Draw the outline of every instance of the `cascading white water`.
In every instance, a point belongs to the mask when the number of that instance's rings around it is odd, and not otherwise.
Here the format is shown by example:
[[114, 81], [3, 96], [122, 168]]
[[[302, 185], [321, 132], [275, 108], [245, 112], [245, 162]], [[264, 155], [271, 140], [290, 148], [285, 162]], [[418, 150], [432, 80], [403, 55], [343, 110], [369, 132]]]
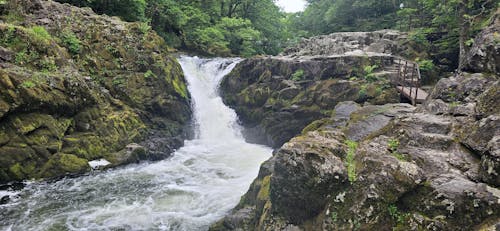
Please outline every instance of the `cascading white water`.
[[2, 192], [11, 194], [16, 193], [18, 198], [8, 204], [0, 206], [0, 230], [7, 230], [194, 230], [207, 230], [210, 224], [221, 218], [226, 212], [235, 206], [257, 174], [260, 163], [271, 156], [272, 149], [263, 146], [246, 143], [242, 137], [235, 112], [224, 105], [217, 93], [218, 82], [237, 64], [238, 59], [202, 59], [194, 57], [181, 57], [179, 60], [183, 68], [193, 100], [194, 115], [197, 127], [196, 139], [185, 142], [185, 146], [174, 153], [173, 157], [159, 162], [134, 165], [71, 179], [65, 179], [51, 183], [29, 183], [21, 192]]

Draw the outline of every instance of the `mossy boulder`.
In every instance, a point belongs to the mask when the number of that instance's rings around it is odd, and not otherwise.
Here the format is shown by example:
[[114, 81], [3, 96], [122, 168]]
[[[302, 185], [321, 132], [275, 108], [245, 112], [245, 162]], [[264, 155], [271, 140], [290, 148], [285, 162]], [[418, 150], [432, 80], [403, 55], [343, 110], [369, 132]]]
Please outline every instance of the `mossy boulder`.
[[49, 159], [44, 165], [41, 169], [40, 174], [41, 177], [47, 177], [60, 176], [68, 174], [74, 174], [83, 173], [90, 170], [90, 166], [88, 164], [88, 160], [81, 158], [71, 154], [57, 153], [59, 154], [52, 155]]
[[89, 171], [83, 162], [104, 158], [112, 162], [113, 166], [135, 162], [126, 151], [126, 146], [132, 143], [142, 144], [147, 155], [138, 159], [161, 159], [169, 156], [172, 151], [182, 145], [191, 116], [189, 95], [180, 65], [168, 52], [168, 46], [159, 36], [143, 23], [125, 23], [114, 17], [99, 16], [87, 8], [83, 9], [50, 1], [9, 0], [5, 3], [0, 22], [0, 183], [16, 180], [58, 177], [62, 175]]

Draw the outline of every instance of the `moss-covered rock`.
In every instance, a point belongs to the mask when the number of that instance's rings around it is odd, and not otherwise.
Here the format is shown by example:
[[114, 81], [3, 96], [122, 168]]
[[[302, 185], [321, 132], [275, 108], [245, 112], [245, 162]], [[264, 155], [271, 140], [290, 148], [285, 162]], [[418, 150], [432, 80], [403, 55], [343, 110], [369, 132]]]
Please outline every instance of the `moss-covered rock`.
[[254, 141], [269, 144], [274, 147], [278, 147], [299, 133], [311, 122], [328, 116], [338, 103], [345, 101], [367, 102], [375, 104], [395, 103], [399, 101], [399, 95], [390, 83], [390, 76], [383, 73], [381, 68], [377, 70], [380, 75], [371, 79], [364, 78], [366, 74], [362, 67], [393, 62], [393, 56], [380, 56], [346, 55], [331, 57], [317, 57], [313, 59], [294, 59], [286, 57], [264, 58], [258, 58], [245, 60], [236, 66], [230, 74], [224, 78], [221, 84], [221, 89], [225, 102], [236, 110], [247, 129], [247, 138]]
[[[116, 18], [95, 15], [92, 11], [50, 1], [9, 0], [4, 6], [4, 12], [0, 18], [0, 183], [11, 181], [43, 177], [55, 177], [69, 173], [80, 173], [88, 170], [82, 162], [103, 158], [109, 159], [114, 166], [131, 162], [125, 147], [131, 143], [142, 143], [147, 157], [154, 160], [164, 158], [181, 145], [186, 133], [185, 129], [191, 115], [189, 97], [181, 67], [168, 52], [168, 47], [160, 37], [141, 23], [125, 23]], [[63, 162], [69, 165], [58, 168]]]
[[90, 166], [88, 164], [88, 160], [81, 158], [71, 154], [57, 153], [59, 154], [52, 155], [49, 159], [44, 165], [41, 169], [39, 173], [41, 177], [48, 177], [61, 176], [67, 174], [76, 174], [85, 172], [90, 170]]

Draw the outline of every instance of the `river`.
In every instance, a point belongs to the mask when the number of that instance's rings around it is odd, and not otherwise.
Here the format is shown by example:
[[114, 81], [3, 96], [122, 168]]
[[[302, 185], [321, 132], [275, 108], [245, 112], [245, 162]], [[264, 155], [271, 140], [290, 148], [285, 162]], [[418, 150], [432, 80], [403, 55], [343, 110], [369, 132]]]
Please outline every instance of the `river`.
[[0, 205], [0, 230], [177, 230], [207, 230], [209, 225], [221, 218], [234, 207], [257, 175], [260, 164], [271, 156], [272, 150], [264, 146], [246, 143], [242, 136], [236, 113], [225, 105], [218, 93], [218, 86], [221, 80], [241, 60], [235, 59], [205, 59], [184, 56], [179, 58], [188, 83], [188, 88], [192, 96], [195, 127], [195, 139], [185, 141], [185, 146], [176, 151], [171, 158], [157, 162], [147, 162], [105, 171], [95, 172], [75, 178], [67, 178], [54, 182], [27, 182], [26, 186], [19, 191], [0, 191], [0, 195], [9, 194], [12, 199], [8, 204]]

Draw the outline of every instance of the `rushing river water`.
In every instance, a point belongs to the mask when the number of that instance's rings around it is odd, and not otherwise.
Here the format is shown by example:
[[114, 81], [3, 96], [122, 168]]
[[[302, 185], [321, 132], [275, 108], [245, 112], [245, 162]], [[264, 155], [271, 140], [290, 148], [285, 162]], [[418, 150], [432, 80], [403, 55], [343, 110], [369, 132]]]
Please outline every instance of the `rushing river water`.
[[0, 205], [0, 230], [175, 230], [207, 230], [210, 224], [216, 221], [237, 204], [240, 198], [247, 190], [252, 180], [256, 177], [260, 163], [271, 156], [272, 149], [263, 146], [246, 143], [242, 137], [235, 112], [223, 104], [217, 93], [218, 83], [237, 63], [238, 59], [202, 59], [194, 57], [181, 57], [179, 61], [184, 71], [193, 100], [193, 106], [196, 125], [196, 138], [185, 142], [185, 146], [176, 151], [172, 157], [163, 161], [152, 163], [144, 163], [73, 178], [67, 178], [53, 183], [28, 183], [26, 187], [20, 191], [0, 191], [0, 195], [9, 194], [14, 199], [6, 205]]

